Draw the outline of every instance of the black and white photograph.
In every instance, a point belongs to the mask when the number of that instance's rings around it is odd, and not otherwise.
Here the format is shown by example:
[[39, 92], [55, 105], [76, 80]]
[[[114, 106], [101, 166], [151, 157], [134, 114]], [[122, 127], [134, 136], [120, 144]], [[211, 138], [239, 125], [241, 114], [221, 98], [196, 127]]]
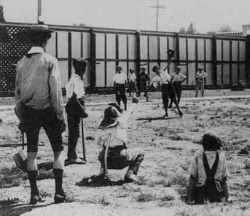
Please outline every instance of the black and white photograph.
[[250, 32], [250, 2], [246, 0], [53, 0], [0, 0], [0, 216], [197, 216], [250, 216]]

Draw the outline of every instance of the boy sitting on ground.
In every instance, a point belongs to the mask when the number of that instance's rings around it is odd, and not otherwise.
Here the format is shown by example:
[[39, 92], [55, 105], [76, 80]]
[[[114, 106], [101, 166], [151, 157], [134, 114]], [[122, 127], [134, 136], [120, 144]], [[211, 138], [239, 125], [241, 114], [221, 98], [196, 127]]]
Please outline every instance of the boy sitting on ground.
[[203, 150], [197, 151], [194, 157], [191, 162], [189, 170], [190, 175], [189, 188], [189, 203], [201, 204], [207, 202], [220, 202], [224, 200], [227, 201], [228, 199], [227, 176], [227, 169], [225, 156], [221, 149], [222, 145], [222, 141], [215, 135], [211, 133], [205, 133], [202, 139]]

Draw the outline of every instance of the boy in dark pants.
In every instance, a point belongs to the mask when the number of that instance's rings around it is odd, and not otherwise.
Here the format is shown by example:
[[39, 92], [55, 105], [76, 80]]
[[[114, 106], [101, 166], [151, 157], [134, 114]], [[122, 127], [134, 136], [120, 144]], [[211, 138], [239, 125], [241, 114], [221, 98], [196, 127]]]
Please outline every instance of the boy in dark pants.
[[119, 64], [116, 68], [116, 73], [113, 78], [115, 93], [116, 100], [119, 106], [120, 106], [121, 101], [122, 101], [124, 105], [124, 109], [127, 110], [127, 100], [125, 87], [127, 80], [126, 74], [122, 73], [122, 68]]
[[[175, 91], [177, 99], [178, 105], [180, 102], [182, 90], [182, 86], [181, 86], [184, 81], [186, 80], [186, 76], [185, 75], [181, 73], [181, 68], [182, 67], [178, 66], [177, 65], [176, 70], [172, 75], [172, 82], [175, 89]], [[171, 102], [169, 106], [170, 109], [172, 106], [173, 101], [171, 99]]]
[[30, 40], [32, 47], [29, 51], [17, 64], [17, 71], [15, 87], [16, 113], [20, 121], [20, 129], [27, 134], [27, 172], [31, 190], [30, 204], [35, 204], [38, 202], [43, 201], [40, 195], [37, 184], [37, 164], [36, 160], [38, 147], [39, 130], [43, 127], [50, 141], [54, 154], [53, 170], [55, 181], [55, 194], [54, 199], [55, 203], [60, 203], [65, 201], [65, 195], [62, 187], [63, 175], [63, 164], [61, 160], [61, 152], [63, 151], [62, 138], [62, 133], [65, 129], [65, 126], [63, 112], [63, 104], [61, 88], [60, 73], [57, 59], [56, 59], [45, 52], [45, 48], [52, 32], [46, 25], [34, 25], [27, 31], [27, 35]]
[[66, 86], [66, 95], [69, 100], [66, 106], [66, 109], [68, 121], [68, 149], [67, 158], [65, 161], [65, 166], [72, 164], [83, 164], [86, 162], [77, 156], [76, 149], [78, 139], [80, 135], [80, 122], [81, 118], [85, 118], [88, 116], [85, 110], [85, 104], [84, 100], [85, 96], [85, 91], [83, 79], [83, 75], [84, 75], [86, 70], [87, 64], [86, 60], [82, 59], [73, 59], [73, 66], [75, 70], [72, 74], [70, 79]]
[[[138, 76], [138, 92], [137, 97], [140, 97], [141, 93], [141, 92], [146, 92], [147, 90], [147, 82], [149, 81], [149, 77], [147, 73], [146, 75], [146, 68], [145, 66], [141, 66], [140, 73]], [[147, 100], [147, 94], [145, 93], [145, 96]]]

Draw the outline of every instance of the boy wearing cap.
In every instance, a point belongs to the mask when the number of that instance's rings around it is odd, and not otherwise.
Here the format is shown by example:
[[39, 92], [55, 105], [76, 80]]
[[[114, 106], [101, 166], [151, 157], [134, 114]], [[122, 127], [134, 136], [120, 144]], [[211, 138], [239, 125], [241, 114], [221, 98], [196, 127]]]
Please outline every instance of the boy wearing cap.
[[[180, 102], [182, 90], [182, 86], [181, 86], [184, 81], [186, 80], [186, 76], [181, 72], [181, 68], [182, 67], [178, 66], [177, 65], [176, 70], [172, 75], [172, 81], [175, 91], [177, 99], [178, 105]], [[171, 109], [173, 101], [171, 99], [171, 102], [169, 106]]]
[[137, 78], [135, 72], [135, 71], [132, 67], [129, 71], [128, 77], [129, 93], [130, 97], [132, 92], [134, 89], [137, 95], [138, 94], [137, 85]]
[[120, 106], [121, 101], [122, 101], [124, 105], [124, 108], [126, 111], [127, 107], [127, 100], [125, 87], [127, 80], [126, 74], [124, 73], [122, 73], [122, 68], [119, 64], [116, 68], [116, 73], [113, 78], [114, 87], [115, 91], [115, 94], [116, 100], [119, 106]]
[[[138, 76], [138, 96], [137, 94], [138, 98], [141, 94], [141, 92], [146, 92], [147, 88], [147, 82], [149, 81], [149, 77], [147, 73], [146, 75], [146, 68], [145, 66], [141, 66], [140, 73]], [[145, 93], [145, 97], [147, 98], [147, 96]]]
[[68, 149], [67, 158], [65, 161], [65, 166], [72, 164], [84, 164], [85, 162], [77, 156], [76, 149], [77, 143], [80, 133], [80, 122], [81, 118], [87, 118], [88, 116], [85, 110], [85, 89], [83, 80], [83, 76], [85, 73], [87, 65], [87, 60], [81, 59], [73, 59], [73, 65], [75, 72], [73, 72], [69, 81], [66, 85], [66, 95], [68, 99], [66, 106], [67, 117], [68, 121]]
[[189, 198], [188, 202], [191, 203], [201, 204], [207, 202], [220, 202], [224, 199], [226, 201], [228, 200], [227, 175], [227, 169], [225, 155], [221, 150], [222, 142], [219, 137], [212, 133], [207, 133], [203, 135], [202, 142], [203, 150], [198, 150], [192, 160], [189, 169], [190, 178], [189, 185]]
[[55, 203], [60, 203], [65, 201], [65, 195], [62, 187], [63, 173], [63, 164], [61, 160], [61, 152], [63, 151], [62, 138], [62, 133], [65, 129], [65, 126], [63, 112], [63, 104], [61, 88], [60, 73], [57, 59], [44, 52], [48, 40], [51, 36], [52, 31], [45, 25], [34, 25], [27, 32], [27, 36], [32, 44], [32, 48], [28, 52], [17, 64], [17, 70], [15, 86], [16, 113], [20, 121], [20, 129], [27, 134], [27, 172], [31, 190], [30, 204], [35, 204], [40, 201], [42, 201], [37, 185], [37, 165], [36, 160], [38, 148], [38, 142], [39, 132], [42, 126], [43, 127], [50, 141], [54, 155], [53, 169], [55, 181], [55, 194], [54, 199]]
[[196, 94], [196, 97], [198, 97], [198, 93], [200, 89], [201, 91], [202, 97], [204, 97], [204, 90], [205, 78], [207, 77], [207, 73], [203, 71], [203, 68], [202, 67], [198, 67], [198, 70], [196, 74], [196, 86], [195, 90]]
[[96, 138], [96, 143], [104, 148], [99, 155], [99, 160], [101, 164], [101, 168], [99, 174], [92, 178], [104, 177], [105, 165], [105, 149], [108, 145], [107, 168], [110, 169], [122, 169], [126, 167], [129, 167], [124, 177], [125, 182], [130, 182], [137, 181], [137, 175], [140, 165], [144, 158], [144, 153], [140, 150], [132, 150], [128, 149], [127, 144], [127, 123], [128, 119], [133, 112], [138, 102], [138, 98], [133, 98], [133, 103], [127, 111], [123, 111], [118, 105], [114, 104], [110, 104], [108, 108], [105, 109], [104, 113], [104, 117], [102, 121], [99, 126]]

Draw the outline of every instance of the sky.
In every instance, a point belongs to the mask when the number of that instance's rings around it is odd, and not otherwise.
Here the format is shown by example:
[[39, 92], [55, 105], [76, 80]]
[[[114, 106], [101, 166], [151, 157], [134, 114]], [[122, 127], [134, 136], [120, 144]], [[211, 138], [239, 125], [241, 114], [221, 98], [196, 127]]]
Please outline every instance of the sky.
[[[42, 19], [48, 24], [69, 25], [85, 23], [88, 26], [114, 28], [145, 30], [156, 30], [156, 9], [151, 7], [156, 5], [157, 0], [42, 0]], [[181, 27], [187, 28], [192, 21], [196, 30], [200, 33], [205, 33], [209, 31], [216, 31], [222, 26], [228, 25], [235, 31], [242, 31], [242, 25], [250, 24], [250, 0], [163, 0], [159, 0], [160, 5], [165, 6], [165, 9], [160, 10], [159, 23], [158, 27], [159, 31], [178, 32]], [[4, 6], [4, 14], [5, 20], [11, 22], [37, 23], [37, 0], [0, 0], [0, 5]]]

